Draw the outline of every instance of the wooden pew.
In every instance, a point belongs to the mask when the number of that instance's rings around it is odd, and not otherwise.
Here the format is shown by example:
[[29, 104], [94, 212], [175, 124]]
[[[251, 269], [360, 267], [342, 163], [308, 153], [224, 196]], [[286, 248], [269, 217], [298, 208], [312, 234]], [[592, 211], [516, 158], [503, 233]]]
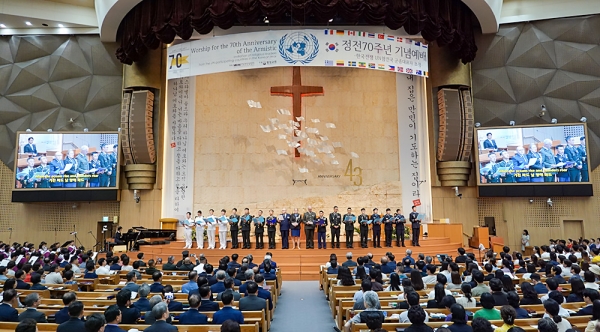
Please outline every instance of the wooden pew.
[[[211, 332], [220, 330], [220, 325], [175, 325], [179, 332]], [[258, 322], [251, 324], [240, 324], [240, 332], [260, 332], [260, 327]], [[58, 325], [53, 323], [38, 323], [37, 325], [38, 331], [56, 332]], [[0, 322], [0, 332], [14, 332], [18, 323], [14, 322]], [[135, 329], [142, 331], [151, 325], [135, 324], [120, 324], [119, 327], [127, 331], [131, 329]]]

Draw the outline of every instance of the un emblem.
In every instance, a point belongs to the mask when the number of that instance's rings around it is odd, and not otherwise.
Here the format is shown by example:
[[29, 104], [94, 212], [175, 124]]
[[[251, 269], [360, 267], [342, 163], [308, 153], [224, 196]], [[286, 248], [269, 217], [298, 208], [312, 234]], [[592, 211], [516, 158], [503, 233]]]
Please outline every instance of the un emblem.
[[279, 46], [279, 52], [282, 58], [287, 62], [291, 64], [295, 64], [299, 62], [306, 65], [315, 59], [319, 51], [319, 45], [317, 37], [315, 35], [302, 32], [294, 32], [285, 35], [280, 39]]

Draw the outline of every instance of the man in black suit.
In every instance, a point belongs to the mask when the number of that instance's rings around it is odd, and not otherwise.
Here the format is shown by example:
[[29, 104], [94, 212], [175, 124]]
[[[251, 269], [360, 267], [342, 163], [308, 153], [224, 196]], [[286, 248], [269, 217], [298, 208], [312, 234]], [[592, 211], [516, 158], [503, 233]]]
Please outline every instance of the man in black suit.
[[65, 294], [64, 294], [62, 298], [63, 303], [65, 307], [58, 311], [55, 315], [55, 321], [57, 324], [61, 324], [64, 322], [68, 321], [70, 317], [69, 318], [68, 308], [69, 304], [77, 300], [77, 296], [75, 292], [69, 292]]
[[179, 316], [179, 323], [183, 325], [192, 325], [207, 324], [207, 315], [202, 314], [197, 310], [200, 305], [200, 301], [201, 301], [199, 296], [194, 294], [194, 295], [189, 296], [188, 300], [190, 306], [189, 310], [185, 312]]
[[112, 304], [114, 305], [110, 305], [104, 313], [104, 316], [106, 320], [106, 326], [104, 332], [125, 332], [124, 330], [118, 327], [118, 324], [121, 323], [122, 317], [121, 311], [116, 304]]
[[122, 289], [116, 296], [116, 302], [120, 309], [122, 314], [122, 324], [136, 324], [138, 319], [142, 316], [138, 309], [134, 307], [130, 308], [131, 302], [131, 291], [127, 289]]
[[26, 319], [32, 319], [39, 323], [46, 323], [48, 322], [46, 318], [45, 314], [37, 310], [37, 308], [41, 303], [41, 299], [38, 293], [31, 293], [26, 296], [24, 301], [24, 305], [28, 308], [18, 316], [18, 321], [22, 321]]
[[85, 324], [82, 319], [84, 312], [84, 306], [82, 302], [78, 301], [73, 301], [75, 302], [70, 303], [68, 308], [70, 319], [63, 323], [58, 326], [57, 332], [66, 332], [81, 331], [85, 331]]
[[37, 149], [35, 144], [33, 144], [34, 140], [34, 138], [33, 137], [29, 137], [28, 140], [28, 145], [27, 143], [24, 147], [23, 153], [29, 153], [35, 155], [37, 155]]
[[349, 208], [347, 208], [347, 212], [348, 213], [343, 216], [343, 221], [345, 225], [346, 244], [346, 248], [353, 248], [354, 225], [355, 221], [356, 220], [351, 220], [351, 219], [356, 217], [352, 214], [352, 210], [349, 206]]
[[260, 286], [264, 284], [264, 276], [261, 274], [256, 274], [254, 277], [254, 281], [259, 285], [258, 289], [258, 293], [257, 296], [266, 300], [268, 304], [268, 309], [271, 310], [273, 309], [273, 305], [272, 296], [270, 292], [271, 291], [265, 290]]
[[492, 133], [488, 132], [486, 135], [486, 139], [483, 144], [484, 145], [484, 149], [489, 149], [495, 151], [498, 149], [495, 140], [492, 139]]
[[170, 317], [170, 314], [167, 306], [164, 302], [160, 302], [153, 307], [151, 313], [156, 320], [152, 325], [144, 330], [144, 332], [163, 332], [178, 331], [177, 327], [174, 326], [166, 322], [166, 319]]
[[216, 302], [211, 300], [211, 289], [209, 285], [205, 284], [199, 288], [199, 291], [201, 299], [200, 307], [199, 305], [198, 311], [204, 312], [205, 311], [218, 311], [219, 309], [219, 304]]
[[0, 321], [5, 322], [18, 322], [18, 313], [15, 307], [18, 307], [18, 300], [17, 293], [15, 289], [9, 289], [3, 292], [3, 297], [2, 302], [0, 305]]
[[267, 304], [265, 299], [258, 297], [258, 284], [252, 281], [249, 281], [246, 288], [248, 295], [240, 299], [239, 304], [239, 309], [242, 311], [254, 311], [267, 310]]
[[577, 312], [577, 316], [581, 316], [592, 315], [594, 314], [593, 309], [593, 302], [598, 299], [600, 298], [600, 295], [598, 291], [593, 289], [587, 288], [585, 288], [583, 292], [583, 297], [584, 301], [586, 304], [586, 306], [582, 308]]
[[341, 215], [338, 211], [338, 206], [334, 206], [334, 210], [331, 214], [330, 212], [329, 218], [331, 233], [331, 244], [332, 248], [340, 248], [340, 235], [342, 220]]
[[[99, 313], [94, 313], [90, 315], [89, 315], [86, 320], [84, 325], [85, 327], [85, 331], [88, 332], [99, 332], [101, 331], [106, 332], [105, 326], [107, 325], [106, 317]], [[123, 331], [122, 329], [119, 330]]]
[[412, 244], [415, 246], [420, 246], [419, 242], [420, 230], [420, 226], [421, 222], [418, 218], [418, 212], [416, 212], [416, 206], [412, 206], [412, 211], [409, 216], [409, 220], [412, 224]]

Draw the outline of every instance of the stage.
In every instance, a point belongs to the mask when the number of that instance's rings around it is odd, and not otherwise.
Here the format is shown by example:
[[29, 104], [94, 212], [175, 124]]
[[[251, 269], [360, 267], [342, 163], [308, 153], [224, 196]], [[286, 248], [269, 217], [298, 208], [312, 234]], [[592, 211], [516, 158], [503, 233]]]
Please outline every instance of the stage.
[[[273, 259], [281, 269], [284, 280], [318, 280], [319, 274], [319, 266], [327, 262], [331, 253], [335, 253], [338, 257], [338, 262], [343, 264], [347, 252], [352, 252], [355, 260], [360, 256], [372, 253], [376, 262], [390, 250], [396, 257], [397, 261], [405, 257], [406, 248], [413, 251], [412, 257], [416, 257], [420, 253], [431, 256], [438, 254], [456, 255], [457, 249], [464, 245], [457, 242], [453, 243], [448, 237], [421, 238], [421, 247], [410, 246], [410, 241], [404, 242], [408, 247], [378, 248], [370, 247], [366, 249], [360, 248], [360, 242], [354, 242], [354, 249], [345, 249], [345, 243], [341, 241], [341, 249], [330, 249], [330, 242], [327, 249], [305, 249], [304, 240], [301, 244], [302, 249], [281, 249], [281, 244], [277, 242], [277, 249], [230, 249], [232, 243], [228, 243], [228, 249], [222, 250], [217, 249], [209, 250], [191, 249], [190, 252], [197, 255], [204, 254], [210, 264], [217, 266], [220, 258], [226, 255], [231, 256], [234, 252], [241, 256], [238, 260], [240, 264], [243, 257], [251, 253], [254, 258], [253, 263], [260, 264], [266, 252], [273, 252]], [[140, 245], [140, 252], [144, 252], [144, 260], [161, 257], [165, 263], [168, 256], [173, 255], [179, 261], [185, 244], [183, 241], [175, 241], [165, 245]], [[130, 252], [129, 256], [135, 256], [136, 252]]]

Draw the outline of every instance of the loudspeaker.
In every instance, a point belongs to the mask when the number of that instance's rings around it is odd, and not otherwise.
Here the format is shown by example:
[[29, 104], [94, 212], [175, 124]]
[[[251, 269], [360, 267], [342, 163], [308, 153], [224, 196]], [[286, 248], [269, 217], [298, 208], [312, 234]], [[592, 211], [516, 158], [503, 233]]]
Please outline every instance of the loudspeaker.
[[484, 222], [486, 227], [488, 227], [489, 235], [497, 236], [496, 235], [495, 218], [493, 217], [484, 217]]

